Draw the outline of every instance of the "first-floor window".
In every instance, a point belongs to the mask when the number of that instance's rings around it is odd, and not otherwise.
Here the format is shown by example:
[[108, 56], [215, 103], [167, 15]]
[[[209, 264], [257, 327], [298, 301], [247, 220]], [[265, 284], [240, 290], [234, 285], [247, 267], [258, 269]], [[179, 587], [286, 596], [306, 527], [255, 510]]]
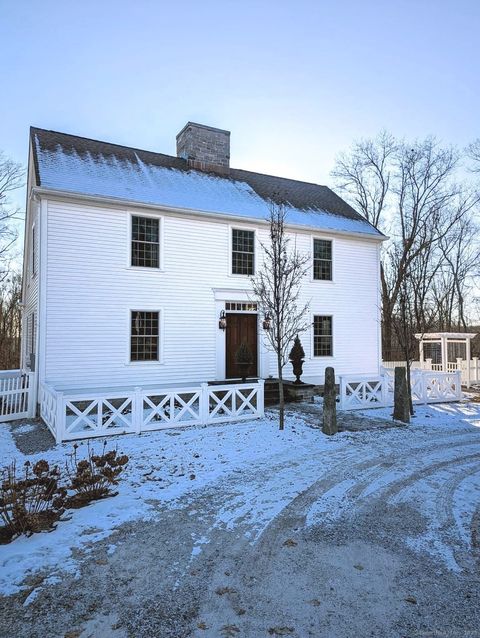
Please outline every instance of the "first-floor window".
[[31, 313], [31, 323], [30, 344], [30, 354], [34, 354], [35, 352], [36, 330], [35, 313]]
[[131, 311], [131, 361], [159, 361], [159, 312], [145, 311]]
[[325, 356], [333, 356], [333, 343], [332, 320], [332, 316], [325, 316], [315, 315], [313, 323], [314, 334], [313, 336], [314, 356], [318, 357]]
[[35, 313], [32, 313], [27, 316], [26, 325], [25, 352], [25, 365], [33, 370], [34, 362], [31, 357], [35, 355], [36, 330], [35, 317]]

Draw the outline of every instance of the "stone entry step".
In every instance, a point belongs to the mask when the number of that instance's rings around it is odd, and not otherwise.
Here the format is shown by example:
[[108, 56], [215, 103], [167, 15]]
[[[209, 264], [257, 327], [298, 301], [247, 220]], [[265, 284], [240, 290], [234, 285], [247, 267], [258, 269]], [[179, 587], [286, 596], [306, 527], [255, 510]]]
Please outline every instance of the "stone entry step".
[[[315, 393], [316, 386], [304, 383], [298, 384], [291, 381], [284, 381], [283, 384], [284, 387], [285, 401], [288, 402], [313, 401], [313, 397]], [[264, 400], [266, 406], [270, 406], [277, 405], [279, 401], [278, 380], [276, 379], [266, 379], [264, 389]]]

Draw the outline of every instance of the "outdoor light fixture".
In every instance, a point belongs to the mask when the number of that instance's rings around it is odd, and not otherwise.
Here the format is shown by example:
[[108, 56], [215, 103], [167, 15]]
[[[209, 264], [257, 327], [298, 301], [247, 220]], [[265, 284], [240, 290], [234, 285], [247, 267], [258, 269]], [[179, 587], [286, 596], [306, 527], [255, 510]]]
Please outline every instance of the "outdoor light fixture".
[[263, 328], [265, 331], [269, 331], [271, 326], [271, 318], [269, 314], [267, 314], [264, 319], [263, 324]]
[[225, 330], [227, 326], [227, 322], [226, 315], [224, 310], [222, 310], [220, 314], [219, 323], [219, 329], [224, 330]]

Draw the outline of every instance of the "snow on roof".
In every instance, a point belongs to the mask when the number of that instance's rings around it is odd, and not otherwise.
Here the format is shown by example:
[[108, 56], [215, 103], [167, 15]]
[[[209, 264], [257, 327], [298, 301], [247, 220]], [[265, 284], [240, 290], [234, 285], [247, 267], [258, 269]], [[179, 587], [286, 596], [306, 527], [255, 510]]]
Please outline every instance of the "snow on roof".
[[[189, 169], [182, 159], [150, 153], [38, 129], [32, 129], [37, 182], [43, 188], [101, 197], [115, 198], [126, 201], [242, 217], [264, 221], [269, 215], [269, 198], [265, 197], [266, 186], [271, 189], [281, 180], [288, 224], [329, 230], [363, 234], [381, 238], [381, 233], [326, 187], [288, 180], [232, 169], [228, 177]], [[318, 206], [322, 199], [333, 211]], [[290, 199], [303, 205], [292, 205]]]

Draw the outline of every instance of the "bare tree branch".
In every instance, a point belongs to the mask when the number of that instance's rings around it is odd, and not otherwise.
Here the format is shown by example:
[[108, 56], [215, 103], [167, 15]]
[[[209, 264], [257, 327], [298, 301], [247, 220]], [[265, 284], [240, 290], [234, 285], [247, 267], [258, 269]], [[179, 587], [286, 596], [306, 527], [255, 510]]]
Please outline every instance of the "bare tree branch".
[[[461, 260], [457, 252], [466, 250], [459, 245], [466, 242], [457, 231], [464, 221], [471, 219], [478, 204], [478, 196], [455, 181], [460, 156], [455, 149], [441, 146], [433, 137], [408, 144], [383, 132], [376, 139], [356, 142], [350, 151], [339, 156], [332, 174], [344, 195], [367, 219], [391, 237], [383, 246], [381, 275], [383, 339], [383, 354], [387, 357], [391, 356], [396, 329], [394, 324], [400, 313], [415, 319], [417, 333], [440, 322], [440, 311], [437, 304], [442, 296], [442, 318], [453, 322], [452, 311], [444, 313], [445, 303], [453, 304], [461, 314], [460, 323], [466, 325], [465, 285], [458, 286], [459, 278], [455, 275], [457, 285], [444, 290], [446, 273], [461, 270], [463, 279], [469, 281], [475, 269], [474, 260]], [[456, 250], [457, 265], [449, 261], [449, 253]], [[478, 246], [478, 241], [470, 234], [470, 241]], [[409, 292], [408, 309], [404, 296]], [[468, 268], [461, 268], [460, 261]], [[452, 245], [459, 242], [455, 250]]]
[[294, 338], [309, 327], [306, 315], [310, 304], [300, 304], [300, 288], [302, 280], [307, 271], [307, 266], [310, 256], [300, 254], [295, 246], [291, 246], [285, 230], [286, 211], [285, 206], [272, 203], [270, 207], [270, 240], [268, 244], [262, 244], [264, 259], [262, 266], [252, 280], [253, 296], [256, 300], [263, 315], [270, 318], [270, 328], [266, 333], [266, 341], [269, 349], [276, 353], [279, 383], [280, 405], [280, 430], [284, 425], [283, 369], [288, 360], [289, 351]]

